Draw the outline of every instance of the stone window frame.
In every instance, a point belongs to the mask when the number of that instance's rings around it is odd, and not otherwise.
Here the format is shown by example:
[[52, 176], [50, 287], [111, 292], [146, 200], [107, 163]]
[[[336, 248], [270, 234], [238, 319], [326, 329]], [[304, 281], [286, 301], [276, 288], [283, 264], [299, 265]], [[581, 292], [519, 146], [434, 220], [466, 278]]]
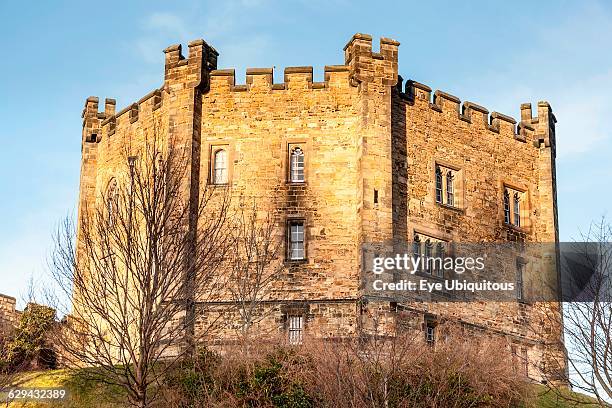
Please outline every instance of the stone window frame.
[[[449, 161], [434, 158], [431, 173], [430, 180], [434, 180], [430, 188], [434, 203], [438, 206], [459, 211], [464, 211], [466, 206], [465, 191], [465, 173], [463, 168]], [[450, 192], [453, 196], [453, 204], [448, 204], [448, 198], [449, 194], [448, 187], [448, 172], [450, 171], [453, 178], [452, 191]], [[441, 174], [442, 188], [441, 195], [442, 201], [438, 201], [438, 177], [437, 170], [441, 168]]]
[[[447, 244], [446, 251], [444, 251], [444, 257], [452, 257], [454, 252], [453, 249], [453, 235], [434, 229], [417, 225], [409, 230], [410, 236], [410, 241], [414, 243], [411, 246], [411, 251], [415, 251], [414, 240], [418, 235], [421, 244], [420, 249], [420, 255], [425, 255], [425, 246], [426, 241], [422, 240], [424, 236], [433, 240], [433, 255], [436, 256], [436, 248], [435, 244], [439, 242], [443, 242]], [[446, 273], [443, 269], [441, 275], [437, 272], [432, 270], [431, 273], [417, 269], [416, 274], [431, 278], [443, 280], [447, 277]]]
[[[500, 194], [499, 198], [500, 216], [500, 220], [505, 227], [514, 229], [523, 232], [529, 232], [533, 221], [530, 218], [530, 197], [529, 190], [526, 186], [503, 180], [500, 183]], [[516, 225], [515, 216], [514, 200], [515, 194], [519, 195], [519, 202], [520, 206], [519, 211], [520, 216], [519, 225]], [[506, 222], [506, 217], [505, 204], [506, 206], [505, 196], [506, 191], [508, 191], [509, 201], [509, 223]]]
[[[287, 137], [283, 142], [283, 157], [282, 164], [283, 180], [285, 184], [292, 185], [306, 185], [309, 181], [310, 173], [309, 171], [311, 159], [311, 144], [309, 140], [305, 138]], [[299, 147], [302, 151], [304, 156], [304, 181], [292, 181], [291, 174], [291, 153], [295, 147]]]
[[[309, 244], [309, 240], [307, 222], [306, 217], [292, 216], [286, 218], [285, 225], [285, 236], [284, 240], [285, 244], [285, 263], [291, 265], [308, 263]], [[303, 227], [303, 235], [304, 239], [303, 244], [304, 257], [299, 259], [292, 259], [290, 254], [291, 246], [291, 225], [295, 223], [302, 223]]]
[[527, 378], [529, 378], [529, 356], [528, 358], [529, 351], [527, 346], [523, 344], [519, 343], [512, 343], [510, 347], [511, 349], [512, 363], [512, 367], [514, 372], [523, 375]]
[[[312, 318], [309, 314], [309, 305], [306, 303], [291, 303], [287, 304], [281, 305], [282, 320], [283, 324], [283, 329], [286, 335], [286, 339], [289, 345], [297, 346], [303, 344], [307, 328], [309, 318]], [[298, 342], [292, 344], [291, 333], [291, 329], [290, 325], [293, 318], [299, 318], [301, 322], [300, 338]]]
[[[206, 169], [207, 179], [207, 185], [214, 187], [225, 187], [231, 185], [233, 181], [233, 176], [235, 155], [234, 142], [233, 140], [221, 139], [219, 140], [214, 140], [206, 142], [205, 147], [207, 153], [204, 157], [205, 159], [202, 168]], [[221, 149], [226, 150], [227, 154], [226, 161], [227, 159], [227, 183], [214, 183], [214, 158], [216, 153]]]
[[436, 338], [438, 334], [438, 330], [439, 322], [436, 316], [431, 314], [426, 313], [423, 317], [423, 322], [422, 324], [425, 341], [427, 345], [431, 347], [435, 347], [436, 343]]

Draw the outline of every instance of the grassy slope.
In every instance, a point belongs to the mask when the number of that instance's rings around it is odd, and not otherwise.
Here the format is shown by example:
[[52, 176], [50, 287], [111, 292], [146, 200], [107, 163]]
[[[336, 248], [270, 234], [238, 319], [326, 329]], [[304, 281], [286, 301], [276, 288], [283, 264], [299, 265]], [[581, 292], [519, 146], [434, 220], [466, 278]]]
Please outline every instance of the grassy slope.
[[64, 370], [55, 370], [51, 371], [26, 373], [19, 380], [19, 387], [54, 387], [66, 389], [69, 396], [64, 400], [52, 402], [22, 402], [9, 404], [8, 407], [13, 408], [21, 407], [34, 408], [52, 407], [75, 408], [118, 408], [123, 406], [115, 402], [123, 393], [119, 388], [100, 383], [86, 380], [74, 375], [70, 375]]
[[[8, 407], [15, 408], [19, 407], [36, 408], [50, 407], [79, 408], [121, 408], [123, 405], [114, 401], [123, 394], [119, 388], [89, 381], [70, 375], [65, 370], [55, 370], [53, 371], [26, 373], [20, 379], [21, 387], [56, 387], [65, 388], [69, 394], [68, 399], [60, 402], [50, 403], [33, 402], [8, 404]], [[577, 406], [572, 403], [565, 403], [543, 386], [535, 386], [534, 390], [538, 396], [535, 408], [567, 408]], [[586, 396], [568, 391], [568, 395], [578, 398], [586, 403], [594, 401]], [[586, 405], [581, 403], [580, 407], [599, 407], [596, 403]]]

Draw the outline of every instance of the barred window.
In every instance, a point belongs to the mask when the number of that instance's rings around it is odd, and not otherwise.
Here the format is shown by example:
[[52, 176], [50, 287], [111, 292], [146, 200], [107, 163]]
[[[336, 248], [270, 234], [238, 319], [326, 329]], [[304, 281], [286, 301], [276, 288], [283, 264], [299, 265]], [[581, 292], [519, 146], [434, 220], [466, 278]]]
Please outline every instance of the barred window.
[[303, 340], [304, 324], [304, 315], [289, 315], [287, 318], [288, 336], [289, 344], [293, 345], [297, 345], [302, 344]]
[[305, 243], [304, 222], [301, 220], [297, 220], [289, 222], [288, 247], [288, 256], [290, 260], [301, 260], [305, 259]]
[[430, 345], [434, 345], [435, 343], [435, 332], [436, 326], [435, 328], [435, 323], [430, 321], [426, 321], [425, 332], [425, 338], [426, 342]]
[[214, 163], [213, 172], [213, 184], [227, 184], [228, 180], [228, 172], [227, 151], [224, 149], [219, 149], [214, 153], [214, 157], [213, 159]]
[[292, 149], [290, 156], [290, 182], [305, 182], [304, 161], [304, 152], [300, 147], [296, 147]]

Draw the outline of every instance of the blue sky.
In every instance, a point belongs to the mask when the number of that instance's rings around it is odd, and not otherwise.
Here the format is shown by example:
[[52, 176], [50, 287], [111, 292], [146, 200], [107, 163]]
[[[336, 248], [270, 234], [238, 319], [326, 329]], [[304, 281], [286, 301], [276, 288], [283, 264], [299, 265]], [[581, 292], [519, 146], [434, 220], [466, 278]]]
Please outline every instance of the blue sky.
[[612, 117], [612, 53], [607, 52], [612, 41], [612, 6], [601, 1], [510, 2], [388, 2], [384, 5], [371, 2], [320, 0], [302, 1], [228, 0], [204, 2], [137, 1], [96, 4], [89, 2], [0, 2], [0, 15], [5, 16], [0, 31], [4, 58], [0, 68], [0, 273], [0, 292], [18, 297], [24, 293], [30, 275], [42, 280], [51, 242], [51, 233], [61, 218], [76, 211], [80, 159], [81, 111], [87, 95], [116, 98], [119, 110], [162, 84], [164, 47], [202, 37], [220, 52], [219, 68], [237, 68], [237, 82], [244, 83], [245, 67], [276, 67], [276, 80], [281, 80], [284, 66], [314, 65], [316, 80], [322, 80], [322, 66], [343, 63], [342, 48], [355, 31], [400, 40], [400, 75], [518, 118], [520, 103], [549, 100], [558, 119], [557, 135], [560, 232], [562, 241], [572, 239], [593, 220], [608, 214], [612, 195], [607, 185], [612, 178], [612, 131], [608, 122]]

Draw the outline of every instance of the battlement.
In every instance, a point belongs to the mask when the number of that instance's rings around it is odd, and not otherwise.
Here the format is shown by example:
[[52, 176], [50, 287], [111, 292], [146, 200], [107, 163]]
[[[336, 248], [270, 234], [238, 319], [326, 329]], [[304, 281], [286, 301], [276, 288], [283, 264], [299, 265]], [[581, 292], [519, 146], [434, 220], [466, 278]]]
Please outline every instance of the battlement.
[[369, 34], [356, 33], [349, 41], [344, 48], [345, 58], [345, 65], [350, 66], [351, 79], [355, 85], [362, 82], [373, 82], [377, 77], [381, 79], [383, 84], [394, 86], [398, 80], [398, 51], [400, 43], [392, 39], [384, 37], [380, 38], [380, 49], [379, 53], [373, 52], [372, 45], [372, 38]]
[[538, 103], [538, 116], [532, 117], [531, 103], [523, 103], [520, 108], [521, 114], [520, 122], [510, 116], [495, 111], [491, 112], [485, 107], [469, 101], [462, 102], [458, 97], [439, 90], [434, 91], [428, 86], [412, 80], [407, 81], [403, 90], [400, 77], [397, 87], [400, 97], [408, 103], [413, 104], [418, 101], [428, 104], [431, 109], [439, 113], [448, 112], [456, 113], [459, 119], [470, 124], [482, 123], [487, 130], [499, 134], [508, 134], [521, 142], [533, 142], [534, 146], [539, 147], [542, 143], [546, 147], [550, 147], [550, 138], [540, 138], [540, 132], [536, 131], [536, 125], [546, 118], [547, 124], [550, 116], [556, 122], [549, 104], [542, 101]]
[[215, 70], [210, 72], [211, 81], [209, 90], [211, 93], [228, 92], [243, 92], [252, 90], [267, 91], [278, 91], [298, 89], [309, 89], [314, 90], [341, 87], [348, 83], [349, 77], [349, 66], [336, 65], [334, 66], [325, 66], [324, 71], [324, 82], [313, 82], [313, 66], [293, 67], [288, 67], [284, 69], [284, 81], [281, 83], [274, 83], [274, 68], [247, 68], [246, 73], [246, 80], [245, 84], [236, 84], [236, 77], [234, 69], [229, 69]]

